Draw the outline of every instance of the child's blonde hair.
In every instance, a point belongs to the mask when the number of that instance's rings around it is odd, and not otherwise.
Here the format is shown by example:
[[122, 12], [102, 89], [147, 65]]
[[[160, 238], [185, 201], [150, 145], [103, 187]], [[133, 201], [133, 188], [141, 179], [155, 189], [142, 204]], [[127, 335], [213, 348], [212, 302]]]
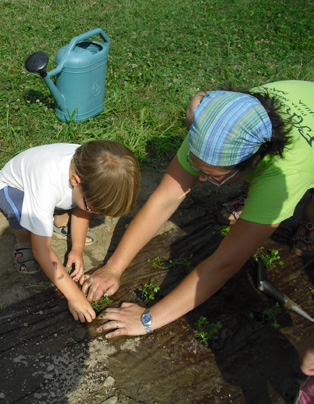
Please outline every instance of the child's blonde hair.
[[118, 217], [133, 212], [140, 187], [140, 173], [139, 164], [133, 153], [125, 146], [117, 142], [106, 140], [94, 140], [86, 143], [76, 149], [73, 159], [73, 170], [79, 177], [81, 181], [81, 189], [90, 209], [104, 216]]

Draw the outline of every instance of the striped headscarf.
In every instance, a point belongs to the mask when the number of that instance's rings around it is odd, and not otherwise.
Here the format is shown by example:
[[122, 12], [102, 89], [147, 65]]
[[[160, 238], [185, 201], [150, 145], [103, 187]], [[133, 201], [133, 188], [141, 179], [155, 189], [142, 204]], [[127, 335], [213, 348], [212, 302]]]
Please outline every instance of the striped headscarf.
[[270, 140], [272, 133], [272, 125], [269, 117], [266, 111], [257, 98], [251, 95], [236, 92], [224, 91], [214, 91], [205, 95], [197, 108], [195, 109], [193, 122], [190, 130], [189, 143], [189, 148], [192, 153], [201, 160], [208, 164], [216, 166], [231, 166], [239, 163], [251, 157], [259, 148], [263, 143]]

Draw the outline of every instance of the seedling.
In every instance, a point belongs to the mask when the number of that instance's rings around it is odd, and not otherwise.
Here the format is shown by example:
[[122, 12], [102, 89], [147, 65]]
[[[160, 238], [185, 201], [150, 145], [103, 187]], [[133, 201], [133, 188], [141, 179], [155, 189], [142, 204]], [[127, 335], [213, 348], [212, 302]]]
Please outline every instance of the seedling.
[[277, 323], [277, 317], [281, 312], [281, 308], [278, 301], [273, 307], [272, 307], [268, 309], [265, 309], [262, 313], [263, 318], [267, 321], [272, 321], [271, 325], [275, 328], [277, 329], [281, 326]]
[[105, 305], [109, 305], [109, 298], [106, 296], [104, 296], [96, 302], [94, 301], [90, 302], [90, 303], [92, 307], [95, 311], [97, 313], [99, 313], [101, 308], [101, 306]]
[[[277, 321], [277, 317], [282, 311], [281, 307], [278, 301], [276, 304], [272, 307], [266, 309], [261, 313], [261, 317], [260, 318], [262, 323], [268, 322], [271, 321], [271, 325], [276, 329], [280, 328], [280, 324]], [[254, 315], [255, 314], [251, 313], [249, 315], [249, 319], [259, 321], [257, 320], [256, 320]]]
[[196, 337], [202, 344], [206, 344], [208, 341], [213, 340], [217, 340], [219, 336], [219, 332], [223, 325], [219, 322], [215, 323], [209, 323], [205, 316], [201, 316], [197, 321], [195, 325], [197, 329], [196, 334], [195, 332]]
[[142, 289], [139, 289], [142, 294], [142, 299], [145, 301], [151, 300], [155, 300], [155, 295], [160, 289], [160, 288], [156, 283], [155, 279], [151, 279], [148, 283], [145, 283]]
[[281, 266], [284, 265], [283, 261], [281, 260], [280, 259], [279, 251], [274, 249], [271, 250], [264, 253], [264, 251], [263, 253], [264, 247], [262, 246], [258, 248], [257, 253], [253, 255], [254, 258], [258, 258], [265, 262], [265, 263], [268, 267], [269, 268], [278, 264]]
[[187, 258], [179, 258], [171, 260], [169, 260], [169, 268], [172, 268], [180, 266], [186, 267], [185, 268], [188, 273], [191, 272], [194, 268], [194, 267], [190, 261], [193, 255], [192, 254]]
[[220, 228], [220, 232], [223, 237], [224, 237], [228, 234], [230, 230], [230, 226], [223, 226]]
[[166, 265], [165, 267], [165, 262], [163, 261], [162, 260], [160, 256], [155, 257], [157, 258], [151, 259], [149, 258], [147, 261], [150, 263], [152, 263], [152, 266], [155, 268], [161, 269], [165, 269], [165, 270], [169, 268]]
[[167, 269], [174, 268], [180, 266], [186, 267], [187, 271], [187, 272], [191, 272], [194, 268], [190, 261], [193, 255], [192, 254], [187, 258], [178, 258], [167, 261], [161, 260], [163, 259], [159, 256], [153, 259], [148, 259], [148, 262], [152, 263], [152, 266], [155, 268], [167, 270]]

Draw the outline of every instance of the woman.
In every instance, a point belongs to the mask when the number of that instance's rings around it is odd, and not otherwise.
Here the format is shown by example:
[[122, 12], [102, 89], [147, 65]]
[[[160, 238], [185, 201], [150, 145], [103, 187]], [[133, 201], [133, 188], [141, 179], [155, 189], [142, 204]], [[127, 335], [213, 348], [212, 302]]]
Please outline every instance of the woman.
[[[158, 231], [161, 226], [176, 210], [198, 180], [211, 182], [219, 186], [232, 183], [242, 178], [250, 183], [248, 195], [241, 215], [215, 252], [196, 267], [174, 290], [148, 310], [133, 303], [123, 303], [121, 308], [109, 308], [99, 316], [108, 322], [98, 328], [99, 332], [114, 330], [106, 334], [106, 339], [123, 335], [143, 335], [172, 322], [204, 302], [223, 286], [245, 263], [262, 243], [269, 238], [282, 221], [292, 216], [295, 207], [306, 191], [314, 186], [314, 155], [312, 130], [313, 122], [312, 94], [314, 85], [310, 82], [286, 81], [269, 84], [254, 90], [249, 94], [225, 91], [202, 92], [193, 98], [187, 110], [187, 122], [190, 132], [169, 167], [162, 181], [131, 223], [116, 250], [105, 266], [96, 271], [91, 277], [86, 276], [81, 279], [84, 294], [88, 292], [88, 301], [97, 300], [104, 294], [110, 296], [117, 291], [122, 274], [136, 254]], [[299, 228], [300, 235], [296, 246], [306, 254], [313, 254], [313, 239], [314, 208], [312, 201], [307, 204], [308, 222], [303, 223], [309, 228]], [[309, 244], [304, 245], [304, 239], [310, 240]], [[286, 125], [289, 119], [291, 127]], [[276, 99], [281, 103], [278, 107]]]

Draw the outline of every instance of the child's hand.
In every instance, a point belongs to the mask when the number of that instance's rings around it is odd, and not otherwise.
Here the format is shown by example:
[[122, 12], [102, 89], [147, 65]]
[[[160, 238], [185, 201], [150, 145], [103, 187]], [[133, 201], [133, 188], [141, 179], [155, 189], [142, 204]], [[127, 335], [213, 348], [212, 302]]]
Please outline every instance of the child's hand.
[[82, 322], [86, 322], [85, 321], [89, 322], [94, 321], [92, 320], [96, 318], [96, 314], [94, 310], [89, 303], [86, 298], [82, 295], [78, 300], [77, 298], [72, 301], [69, 298], [68, 302], [68, 306], [71, 313], [76, 321], [79, 320]]
[[69, 254], [67, 264], [66, 262], [66, 267], [71, 269], [74, 264], [74, 270], [70, 275], [75, 282], [78, 282], [80, 278], [84, 275], [84, 264], [82, 255], [75, 252], [76, 251], [71, 250]]

